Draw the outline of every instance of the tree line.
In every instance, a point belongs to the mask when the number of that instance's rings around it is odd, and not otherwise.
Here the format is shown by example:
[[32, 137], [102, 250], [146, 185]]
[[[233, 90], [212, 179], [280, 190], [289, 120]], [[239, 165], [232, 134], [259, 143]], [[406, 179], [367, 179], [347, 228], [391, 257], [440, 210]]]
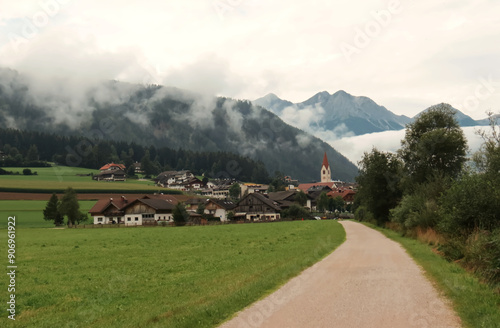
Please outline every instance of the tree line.
[[145, 174], [152, 176], [164, 171], [173, 170], [189, 170], [198, 175], [203, 175], [215, 178], [232, 178], [244, 181], [253, 181], [259, 183], [268, 183], [270, 179], [267, 170], [262, 162], [229, 152], [199, 152], [180, 149], [175, 150], [167, 147], [143, 146], [135, 143], [98, 139], [94, 139], [77, 136], [64, 136], [41, 132], [0, 128], [0, 149], [4, 154], [4, 159], [0, 161], [0, 166], [32, 167], [47, 166], [47, 162], [54, 162], [60, 165], [73, 166], [94, 169], [98, 169], [104, 164], [112, 162], [125, 164], [130, 175], [134, 175], [133, 163], [141, 162]]
[[497, 117], [490, 113], [490, 131], [478, 131], [483, 139], [482, 147], [478, 152], [468, 157], [467, 141], [454, 116], [454, 112], [450, 105], [440, 103], [423, 113], [412, 123], [406, 126], [405, 136], [397, 153], [382, 152], [374, 148], [371, 152], [367, 152], [359, 163], [360, 173], [357, 179], [359, 186], [354, 205], [356, 218], [392, 228], [408, 236], [419, 237], [432, 230], [437, 236], [437, 240], [427, 242], [437, 244], [438, 249], [450, 260], [458, 260], [465, 266], [477, 272], [485, 279], [493, 284], [500, 284], [500, 133]]

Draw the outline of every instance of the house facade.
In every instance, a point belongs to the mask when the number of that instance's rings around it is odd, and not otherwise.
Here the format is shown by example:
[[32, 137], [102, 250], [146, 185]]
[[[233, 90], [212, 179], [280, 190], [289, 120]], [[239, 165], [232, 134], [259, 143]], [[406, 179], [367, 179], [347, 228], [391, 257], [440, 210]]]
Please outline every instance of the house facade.
[[209, 199], [205, 205], [205, 209], [204, 213], [213, 217], [218, 218], [219, 218], [221, 222], [223, 222], [228, 221], [227, 214], [231, 211], [235, 209], [236, 205], [230, 200], [219, 200]]
[[242, 198], [238, 203], [234, 210], [237, 215], [244, 215], [245, 219], [252, 222], [257, 221], [272, 221], [280, 219], [280, 213], [281, 209], [278, 203], [272, 200], [261, 194], [257, 193], [251, 193]]
[[172, 201], [158, 198], [149, 198], [147, 195], [142, 198], [129, 200], [123, 196], [118, 199], [109, 199], [99, 200], [92, 208], [89, 212], [94, 219], [94, 224], [115, 224], [136, 225], [153, 224], [164, 221], [169, 222], [173, 222], [173, 210], [175, 206]]

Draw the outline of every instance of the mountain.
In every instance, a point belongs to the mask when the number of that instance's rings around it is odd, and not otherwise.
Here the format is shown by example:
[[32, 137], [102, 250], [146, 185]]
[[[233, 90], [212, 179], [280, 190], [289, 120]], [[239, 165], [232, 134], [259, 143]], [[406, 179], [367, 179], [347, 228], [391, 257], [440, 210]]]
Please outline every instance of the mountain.
[[391, 130], [399, 130], [404, 128], [405, 124], [411, 121], [410, 117], [396, 115], [367, 97], [361, 97], [353, 96], [342, 90], [330, 95], [327, 91], [320, 92], [303, 102], [294, 104], [288, 101], [279, 98], [273, 94], [267, 95], [254, 101], [253, 103], [267, 108], [283, 118], [289, 123], [293, 123], [286, 120], [287, 108], [293, 111], [311, 111], [319, 117], [311, 121], [311, 130], [316, 130], [333, 131], [342, 127], [345, 132], [350, 132], [356, 135]]
[[253, 102], [253, 103], [269, 110], [279, 116], [281, 115], [283, 110], [286, 108], [295, 105], [291, 102], [286, 100], [281, 99], [273, 93], [270, 93], [265, 96], [254, 101]]
[[[369, 133], [404, 129], [406, 124], [413, 122], [420, 113], [411, 118], [403, 115], [398, 116], [367, 97], [359, 96], [353, 96], [341, 89], [332, 95], [325, 91], [316, 94], [304, 102], [294, 104], [273, 94], [269, 94], [253, 101], [253, 103], [271, 110], [289, 124], [300, 127], [316, 135], [324, 136], [326, 132], [331, 132], [340, 129], [340, 134], [332, 138], [337, 138], [349, 134], [360, 135]], [[454, 108], [456, 115], [456, 119], [462, 127], [488, 125], [488, 120], [475, 120]], [[304, 123], [304, 118], [313, 118]]]
[[[303, 181], [318, 180], [323, 154], [326, 150], [332, 169], [332, 178], [353, 182], [358, 168], [324, 141], [285, 123], [273, 113], [250, 102], [203, 95], [175, 88], [154, 85], [146, 86], [113, 81], [77, 87], [63, 83], [56, 85], [37, 82], [12, 70], [0, 69], [0, 124], [4, 127], [32, 131], [49, 132], [60, 135], [85, 136], [91, 142], [95, 139], [104, 139], [179, 149], [216, 152], [221, 151], [236, 153], [262, 162], [271, 174], [278, 171]], [[231, 161], [227, 163], [213, 163], [219, 167], [221, 176], [230, 175], [241, 168], [237, 162]], [[189, 168], [189, 162], [184, 167]]]

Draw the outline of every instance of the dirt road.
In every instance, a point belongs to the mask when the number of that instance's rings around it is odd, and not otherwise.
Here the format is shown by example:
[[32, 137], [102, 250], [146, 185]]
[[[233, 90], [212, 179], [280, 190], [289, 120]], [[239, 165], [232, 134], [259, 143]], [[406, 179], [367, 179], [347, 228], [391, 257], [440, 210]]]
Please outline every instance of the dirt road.
[[449, 304], [441, 298], [436, 290], [423, 275], [422, 271], [409, 256], [400, 245], [390, 240], [378, 232], [355, 222], [346, 221], [342, 222], [348, 239], [334, 252], [290, 281], [276, 292], [239, 313], [236, 317], [222, 325], [221, 328], [271, 327], [275, 328], [312, 327], [366, 328], [371, 327], [402, 327], [441, 328], [461, 327], [460, 320], [450, 308]]

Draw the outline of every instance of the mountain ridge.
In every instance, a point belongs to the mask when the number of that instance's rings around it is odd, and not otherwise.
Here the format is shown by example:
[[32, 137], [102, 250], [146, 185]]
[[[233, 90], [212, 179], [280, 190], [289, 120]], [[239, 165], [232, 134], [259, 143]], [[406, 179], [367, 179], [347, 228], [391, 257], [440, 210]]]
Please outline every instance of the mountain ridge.
[[[277, 116], [266, 109], [246, 101], [204, 95], [176, 88], [153, 85], [145, 86], [115, 81], [94, 85], [87, 89], [77, 90], [77, 95], [61, 94], [56, 91], [39, 93], [40, 86], [31, 84], [28, 78], [12, 72], [0, 75], [0, 125], [23, 130], [50, 132], [62, 135], [87, 135], [91, 138], [109, 138], [116, 141], [133, 142], [138, 144], [196, 151], [224, 151], [236, 153], [263, 162], [270, 174], [279, 171], [302, 181], [318, 181], [322, 156], [326, 150], [333, 169], [333, 178], [352, 182], [357, 174], [357, 167], [325, 142], [284, 122]], [[226, 171], [238, 169], [237, 163], [218, 163]], [[103, 125], [114, 126], [112, 130], [103, 129]], [[64, 85], [52, 89], [64, 91]]]
[[[343, 90], [339, 90], [332, 94], [326, 91], [321, 91], [304, 101], [299, 103], [294, 103], [280, 98], [274, 94], [270, 94], [252, 101], [256, 104], [268, 108], [291, 125], [300, 124], [303, 129], [304, 125], [300, 122], [293, 122], [293, 119], [287, 119], [287, 113], [292, 112], [294, 113], [314, 109], [314, 114], [324, 113], [323, 117], [317, 117], [310, 126], [309, 132], [320, 129], [326, 131], [334, 131], [338, 128], [344, 126], [349, 134], [361, 135], [370, 133], [404, 129], [407, 124], [413, 122], [423, 111], [411, 118], [407, 116], [395, 114], [385, 107], [378, 104], [370, 98], [365, 96], [354, 96]], [[454, 108], [456, 112], [456, 118], [461, 126], [468, 126], [485, 125], [488, 120], [475, 120]], [[270, 97], [273, 101], [267, 101]]]

